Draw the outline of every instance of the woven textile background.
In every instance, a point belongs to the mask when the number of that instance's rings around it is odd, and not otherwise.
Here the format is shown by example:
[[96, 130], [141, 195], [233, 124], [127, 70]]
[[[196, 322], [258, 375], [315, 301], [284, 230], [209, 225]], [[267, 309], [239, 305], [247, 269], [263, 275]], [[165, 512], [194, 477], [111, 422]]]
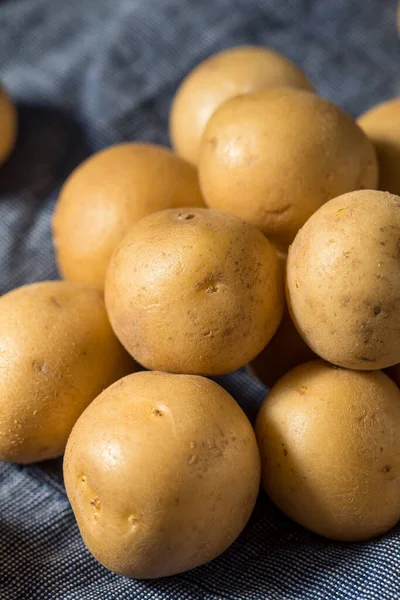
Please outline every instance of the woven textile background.
[[[263, 44], [278, 49], [303, 66], [319, 92], [356, 115], [379, 101], [400, 94], [400, 46], [395, 29], [395, 2], [390, 0], [0, 0], [0, 78], [18, 103], [20, 130], [17, 148], [9, 162], [0, 171], [0, 294], [31, 281], [57, 277], [50, 238], [49, 221], [61, 183], [82, 158], [110, 143], [133, 139], [168, 144], [167, 117], [172, 95], [182, 77], [205, 56], [225, 47], [243, 43]], [[244, 533], [220, 559], [186, 574], [157, 581], [141, 582], [115, 576], [99, 565], [84, 548], [65, 495], [59, 461], [26, 467], [0, 463], [0, 600], [226, 600], [280, 600], [323, 599], [392, 600], [400, 597], [400, 526], [380, 540], [364, 544], [338, 544], [321, 539], [289, 521], [261, 494], [254, 514]], [[244, 371], [218, 379], [237, 399], [253, 420], [266, 389]]]

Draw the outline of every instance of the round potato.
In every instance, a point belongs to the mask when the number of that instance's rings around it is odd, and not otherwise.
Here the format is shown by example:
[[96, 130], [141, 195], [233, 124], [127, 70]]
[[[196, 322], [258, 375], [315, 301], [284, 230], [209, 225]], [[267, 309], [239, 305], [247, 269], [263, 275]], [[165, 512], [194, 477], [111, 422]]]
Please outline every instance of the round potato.
[[275, 252], [266, 238], [255, 228], [235, 217], [214, 210], [200, 209], [172, 209], [150, 215], [137, 223], [130, 231], [115, 251], [109, 265], [105, 289], [106, 305], [114, 331], [124, 346], [138, 362], [150, 369], [170, 372], [215, 375], [234, 371], [256, 356], [275, 333], [282, 316], [284, 299], [282, 270]]
[[138, 143], [127, 143], [114, 146], [97, 153], [79, 166], [69, 177], [62, 189], [53, 218], [53, 237], [59, 269], [65, 279], [80, 282], [102, 289], [109, 260], [113, 251], [126, 232], [135, 222], [147, 214], [168, 208], [183, 206], [204, 206], [199, 187], [196, 169], [164, 147]]
[[14, 147], [17, 134], [17, 113], [13, 103], [4, 90], [0, 86], [0, 165], [6, 161]]
[[346, 192], [362, 188], [375, 188], [377, 184], [377, 163], [374, 148], [366, 136], [349, 115], [328, 101], [309, 92], [288, 88], [276, 88], [233, 98], [222, 105], [210, 119], [203, 136], [200, 150], [199, 169], [200, 183], [206, 203], [209, 207], [233, 213], [261, 229], [273, 243], [283, 247], [291, 243], [299, 229], [314, 212], [329, 199]]
[[374, 107], [359, 118], [358, 123], [367, 135], [375, 147], [377, 154], [379, 166], [379, 189], [400, 195], [400, 175], [399, 171], [400, 157], [400, 98], [395, 98]]
[[286, 57], [270, 49], [257, 46], [242, 46], [229, 49], [213, 55], [201, 63], [184, 79], [177, 92], [172, 106], [170, 118], [170, 134], [173, 146], [182, 157], [193, 163], [197, 163], [201, 138], [209, 118], [223, 102], [239, 94], [248, 93], [275, 86], [288, 86], [312, 90], [312, 86], [302, 70]]
[[383, 534], [396, 524], [400, 517], [400, 391], [384, 373], [377, 371], [367, 373], [336, 368], [321, 361], [314, 361], [297, 367], [282, 378], [270, 392], [261, 408], [257, 419], [256, 430], [262, 461], [262, 483], [269, 496], [284, 513], [305, 527], [328, 538], [346, 541], [366, 540]]
[[362, 370], [381, 369], [400, 362], [400, 273], [399, 250], [400, 224], [400, 198], [388, 193], [368, 190], [350, 193], [331, 200], [312, 216], [298, 234], [289, 251], [287, 266], [287, 292], [289, 308], [296, 327], [310, 348], [323, 358], [339, 366]]
[[285, 311], [280, 325], [276, 333], [268, 344], [254, 360], [250, 363], [249, 367], [250, 371], [262, 381], [269, 388], [273, 386], [277, 380], [293, 368], [298, 365], [316, 358], [315, 354], [307, 345], [296, 329], [290, 316], [288, 311]]
[[68, 436], [76, 420], [89, 403], [106, 387], [119, 378], [134, 370], [134, 363], [119, 343], [110, 326], [101, 293], [94, 289], [67, 282], [44, 282], [21, 287], [0, 297], [0, 460], [21, 463], [27, 463], [57, 457], [63, 453]]
[[246, 416], [230, 395], [214, 382], [198, 376], [168, 374], [157, 372], [141, 372], [124, 378], [105, 390], [86, 410], [76, 424], [69, 439], [64, 460], [64, 476], [67, 493], [85, 543], [94, 556], [107, 568], [121, 575], [139, 578], [156, 578], [186, 571], [211, 560], [228, 548], [240, 533], [249, 519], [258, 494], [260, 478], [260, 460], [254, 433]]

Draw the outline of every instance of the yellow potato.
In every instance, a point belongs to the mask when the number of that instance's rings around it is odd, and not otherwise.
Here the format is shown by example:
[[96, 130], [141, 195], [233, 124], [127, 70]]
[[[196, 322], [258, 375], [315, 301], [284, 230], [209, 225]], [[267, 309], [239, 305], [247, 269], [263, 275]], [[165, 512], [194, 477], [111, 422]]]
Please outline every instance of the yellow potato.
[[114, 249], [132, 225], [143, 216], [163, 209], [182, 206], [204, 206], [199, 187], [196, 169], [164, 147], [138, 143], [126, 143], [113, 146], [95, 154], [79, 166], [69, 177], [62, 189], [53, 218], [53, 236], [59, 269], [65, 279], [84, 283], [102, 289], [109, 260]]
[[214, 210], [200, 209], [172, 209], [153, 214], [136, 223], [115, 251], [109, 265], [105, 290], [106, 306], [114, 331], [124, 346], [138, 362], [150, 369], [170, 372], [209, 375], [228, 373], [241, 367], [258, 354], [274, 334], [282, 317], [284, 298], [281, 266], [274, 250], [266, 238], [255, 228], [235, 217]]
[[0, 86], [0, 165], [6, 161], [14, 147], [17, 135], [17, 113], [13, 103], [4, 90]]
[[383, 192], [367, 190], [350, 193], [331, 200], [316, 212], [300, 231], [289, 251], [287, 266], [287, 296], [292, 318], [299, 332], [314, 352], [326, 360], [343, 367], [363, 370], [380, 369], [400, 362], [400, 273], [399, 250], [400, 222], [400, 197]]
[[197, 163], [201, 138], [209, 118], [223, 102], [237, 95], [256, 91], [275, 86], [287, 86], [312, 90], [312, 85], [300, 68], [283, 55], [269, 49], [257, 46], [242, 46], [229, 49], [213, 55], [193, 69], [179, 87], [172, 106], [170, 118], [170, 134], [173, 146], [182, 157], [193, 163]]
[[28, 463], [56, 457], [62, 454], [69, 434], [76, 420], [89, 403], [107, 386], [119, 378], [134, 370], [134, 364], [117, 340], [108, 321], [101, 293], [96, 290], [68, 282], [44, 282], [21, 287], [0, 297], [0, 460], [21, 463]]
[[248, 521], [258, 495], [260, 476], [260, 460], [253, 429], [242, 410], [229, 394], [214, 382], [198, 376], [174, 375], [157, 372], [141, 372], [124, 378], [105, 390], [85, 411], [76, 424], [69, 439], [64, 460], [64, 476], [67, 493], [84, 540], [89, 550], [104, 566], [121, 575], [139, 578], [155, 578], [186, 571], [211, 560], [228, 548], [240, 533]]
[[396, 524], [400, 517], [400, 389], [381, 371], [368, 372], [350, 371], [336, 368], [321, 361], [313, 361], [296, 368], [283, 377], [270, 392], [261, 408], [257, 419], [256, 430], [262, 461], [262, 482], [267, 493], [284, 513], [305, 527], [328, 538], [346, 541], [357, 541], [370, 539], [383, 534]]
[[201, 142], [199, 165], [199, 180], [206, 203], [209, 207], [235, 214], [261, 229], [271, 241], [279, 246], [289, 245], [299, 229], [314, 212], [328, 200], [340, 194], [362, 188], [375, 188], [377, 184], [377, 163], [374, 148], [366, 136], [349, 115], [328, 101], [309, 92], [288, 88], [276, 88], [233, 98], [224, 103], [209, 120]]
[[291, 369], [300, 364], [311, 360], [316, 357], [314, 352], [309, 348], [297, 331], [287, 310], [285, 311], [280, 325], [277, 331], [271, 340], [265, 348], [249, 365], [250, 371], [256, 376], [268, 387], [272, 387], [276, 382], [280, 378]]
[[395, 98], [374, 107], [365, 113], [358, 119], [358, 123], [367, 135], [375, 147], [377, 154], [379, 166], [379, 189], [400, 195], [400, 175], [399, 171], [400, 157], [400, 98]]

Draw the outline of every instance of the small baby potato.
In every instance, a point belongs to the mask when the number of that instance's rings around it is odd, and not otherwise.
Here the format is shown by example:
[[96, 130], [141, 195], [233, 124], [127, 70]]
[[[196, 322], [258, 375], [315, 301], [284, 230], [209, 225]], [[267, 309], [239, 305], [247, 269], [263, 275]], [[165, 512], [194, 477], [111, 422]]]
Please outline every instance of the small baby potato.
[[358, 123], [367, 135], [375, 147], [377, 154], [379, 166], [379, 189], [400, 195], [400, 174], [399, 170], [400, 158], [400, 98], [395, 98], [374, 107], [365, 113], [358, 119]]
[[367, 540], [383, 534], [396, 524], [400, 517], [400, 390], [382, 371], [363, 372], [340, 369], [318, 360], [297, 367], [286, 375], [274, 386], [261, 407], [256, 424], [256, 433], [262, 459], [262, 482], [266, 492], [285, 514], [307, 528], [327, 538], [345, 541]]
[[17, 134], [17, 113], [13, 103], [5, 91], [5, 90], [0, 87], [0, 165], [4, 163], [8, 158], [15, 145]]
[[314, 352], [329, 362], [348, 368], [363, 370], [381, 369], [400, 362], [400, 273], [399, 250], [400, 226], [400, 197], [385, 192], [366, 190], [346, 194], [331, 200], [316, 212], [299, 232], [289, 251], [287, 266], [287, 293], [289, 308], [296, 327], [306, 342]]
[[76, 424], [68, 441], [64, 462], [64, 477], [67, 493], [85, 543], [94, 557], [107, 568], [121, 575], [138, 578], [156, 578], [183, 572], [210, 561], [228, 548], [242, 531], [250, 516], [258, 494], [260, 479], [260, 459], [253, 429], [240, 407], [226, 391], [214, 382], [198, 376], [174, 375], [157, 372], [140, 372], [122, 379], [104, 391], [85, 411]]
[[103, 290], [106, 271], [111, 254], [124, 235], [135, 222], [146, 215], [163, 209], [184, 206], [204, 206], [199, 187], [196, 169], [167, 149], [160, 146], [137, 143], [126, 143], [113, 146], [95, 154], [82, 163], [69, 177], [63, 187], [53, 216], [53, 236], [59, 269], [65, 279], [80, 282]]
[[375, 188], [377, 184], [377, 160], [372, 144], [350, 116], [327, 100], [309, 92], [292, 88], [277, 88], [232, 98], [224, 103], [209, 120], [202, 139], [199, 162], [199, 179], [205, 202], [209, 207], [235, 214], [261, 229], [275, 245], [286, 247], [292, 242], [298, 230], [315, 211], [328, 200], [343, 193], [362, 188]]
[[76, 420], [89, 403], [107, 386], [136, 368], [134, 363], [117, 340], [108, 321], [102, 294], [96, 290], [75, 283], [50, 281], [24, 286], [4, 295], [0, 299], [0, 460], [21, 463], [27, 463], [58, 457], [63, 453], [68, 436]]
[[105, 290], [106, 304], [111, 323], [117, 336], [128, 351], [139, 363], [152, 370], [205, 375], [224, 374], [240, 368], [259, 353], [273, 336], [282, 317], [284, 300], [282, 269], [274, 249], [260, 231], [236, 217], [216, 211], [200, 209], [172, 209], [153, 214], [136, 223], [115, 251], [109, 265]]
[[315, 354], [307, 345], [296, 329], [288, 311], [286, 310], [280, 325], [277, 331], [269, 343], [253, 361], [249, 364], [249, 370], [265, 384], [269, 388], [273, 386], [276, 382], [280, 378], [293, 368], [298, 365], [316, 358]]
[[312, 85], [300, 68], [283, 55], [270, 49], [257, 46], [242, 46], [229, 49], [213, 55], [201, 63], [184, 79], [177, 92], [172, 106], [170, 118], [170, 134], [173, 146], [180, 156], [193, 163], [197, 163], [201, 138], [209, 118], [222, 103], [237, 95], [277, 86], [287, 86], [312, 90]]

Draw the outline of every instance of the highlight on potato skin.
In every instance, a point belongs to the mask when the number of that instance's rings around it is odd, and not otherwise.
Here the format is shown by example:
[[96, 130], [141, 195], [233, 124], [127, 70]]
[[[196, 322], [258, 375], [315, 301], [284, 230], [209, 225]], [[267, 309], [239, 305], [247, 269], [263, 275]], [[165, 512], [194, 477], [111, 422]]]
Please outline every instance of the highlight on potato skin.
[[114, 252], [108, 268], [105, 291], [107, 311], [114, 330], [123, 345], [139, 363], [149, 369], [169, 372], [214, 375], [229, 373], [243, 366], [264, 348], [276, 331], [282, 316], [284, 303], [283, 272], [275, 251], [259, 230], [234, 216], [214, 210], [195, 208], [165, 210], [145, 217], [134, 226]]
[[228, 548], [244, 528], [255, 505], [260, 483], [260, 459], [254, 432], [247, 418], [235, 400], [219, 385], [203, 377], [152, 372], [141, 372], [123, 378], [105, 390], [87, 409], [78, 420], [69, 439], [64, 460], [64, 478], [67, 492], [82, 536], [90, 552], [107, 568], [121, 575], [138, 578], [164, 577], [185, 571], [210, 561]]
[[204, 205], [199, 186], [197, 173], [194, 167], [167, 149], [157, 145], [132, 142], [114, 145], [94, 154], [77, 167], [68, 178], [61, 191], [52, 220], [53, 238], [59, 270], [65, 279], [104, 289], [104, 281], [109, 260], [115, 248], [132, 225], [142, 217], [160, 210], [182, 206], [196, 207]]
[[269, 393], [257, 416], [256, 433], [261, 455], [263, 487], [269, 496], [286, 515], [312, 531], [330, 539], [344, 541], [360, 541], [372, 539], [384, 534], [399, 521], [400, 512], [400, 391], [387, 375], [379, 371], [366, 372], [342, 369], [319, 360], [298, 366], [279, 380]]
[[201, 139], [209, 118], [225, 101], [237, 95], [277, 86], [288, 86], [313, 91], [312, 85], [301, 69], [284, 55], [273, 50], [259, 46], [240, 46], [227, 49], [209, 57], [194, 68], [183, 81], [177, 91], [171, 108], [169, 128], [172, 144], [178, 154], [193, 164], [197, 164]]
[[74, 423], [85, 408], [104, 388], [121, 377], [135, 370], [136, 365], [115, 337], [108, 320], [102, 295], [97, 290], [72, 282], [49, 281], [22, 286], [0, 297], [0, 418], [0, 460], [19, 463], [30, 463], [61, 456]]

